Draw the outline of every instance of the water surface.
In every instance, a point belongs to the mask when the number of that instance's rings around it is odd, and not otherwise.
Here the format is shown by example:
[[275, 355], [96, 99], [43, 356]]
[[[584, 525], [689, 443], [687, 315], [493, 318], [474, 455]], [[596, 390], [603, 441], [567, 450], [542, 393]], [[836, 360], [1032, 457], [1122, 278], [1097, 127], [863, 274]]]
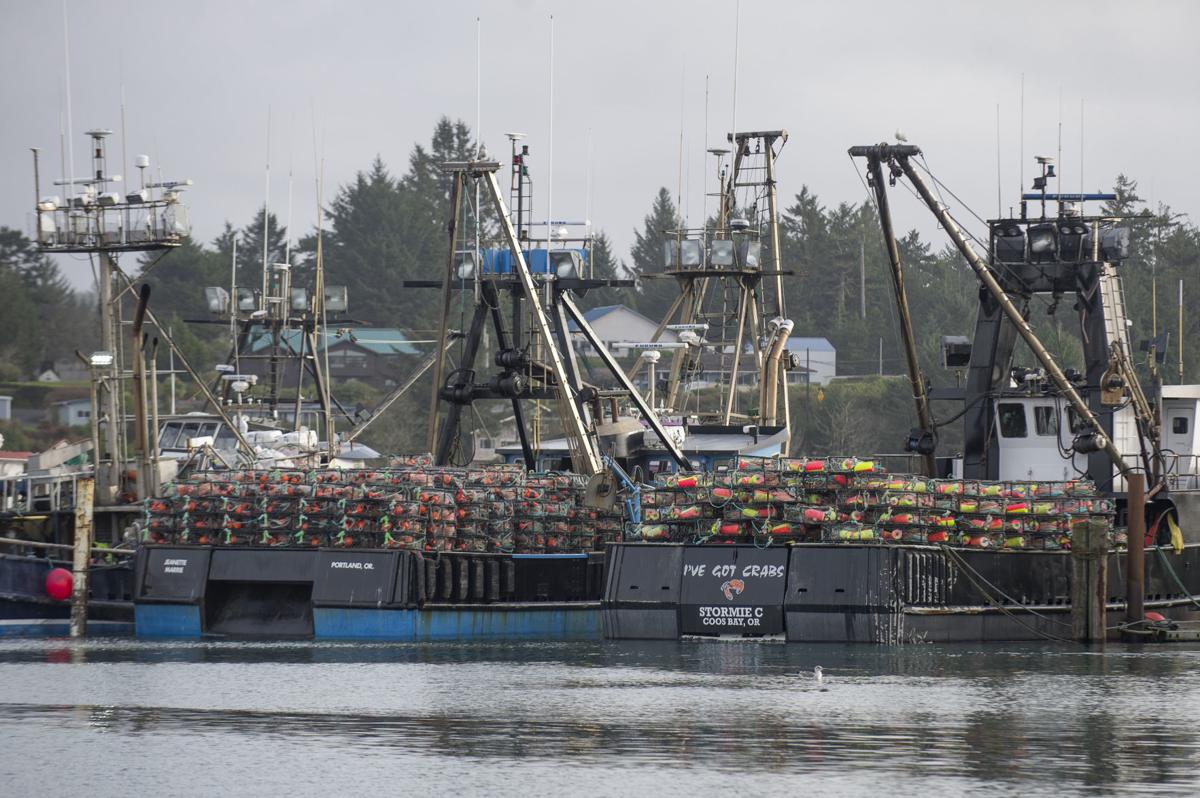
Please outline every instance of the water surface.
[[[1028, 645], [878, 647], [747, 643], [633, 642], [487, 644], [389, 644], [282, 642], [152, 642], [121, 639], [86, 640], [0, 640], [0, 781], [6, 795], [33, 795], [87, 784], [86, 796], [255, 794], [518, 795], [846, 795], [906, 792], [912, 795], [1200, 795], [1200, 646], [1110, 647], [1105, 651]], [[810, 673], [817, 663], [825, 668], [826, 683], [818, 687]]]

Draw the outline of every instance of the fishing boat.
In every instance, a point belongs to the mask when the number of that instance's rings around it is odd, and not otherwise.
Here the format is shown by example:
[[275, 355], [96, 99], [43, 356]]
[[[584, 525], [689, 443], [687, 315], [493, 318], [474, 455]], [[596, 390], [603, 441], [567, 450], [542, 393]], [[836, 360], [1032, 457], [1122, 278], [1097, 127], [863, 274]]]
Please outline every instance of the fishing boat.
[[[1119, 634], [1159, 637], [1195, 620], [1200, 594], [1195, 421], [1200, 386], [1162, 384], [1151, 363], [1151, 384], [1144, 387], [1133, 365], [1120, 271], [1129, 239], [1122, 220], [1082, 213], [1083, 203], [1115, 199], [1110, 195], [1067, 195], [1047, 192], [1052, 159], [1039, 159], [1042, 169], [1018, 216], [990, 220], [981, 255], [939, 198], [942, 186], [921, 167], [916, 146], [882, 144], [850, 149], [852, 157], [865, 159], [888, 252], [918, 425], [907, 434], [908, 449], [922, 464], [921, 472], [880, 479], [874, 463], [848, 459], [841, 465], [809, 460], [741, 464], [708, 485], [730, 497], [737, 485], [828, 486], [829, 476], [840, 481], [818, 505], [809, 533], [785, 546], [628, 542], [612, 546], [604, 602], [606, 635], [613, 638], [752, 637], [804, 642], [880, 643], [1023, 640], [1099, 640]], [[892, 228], [887, 187], [907, 180], [980, 280], [979, 307], [973, 339], [943, 338], [945, 365], [968, 372], [964, 388], [930, 390], [917, 359], [899, 249]], [[1082, 371], [1063, 369], [1028, 322], [1028, 303], [1042, 295], [1074, 296], [1085, 362]], [[966, 433], [962, 456], [938, 457], [934, 401], [956, 403]], [[1038, 365], [1014, 367], [1018, 338]], [[785, 475], [815, 466], [823, 482]], [[767, 500], [743, 509], [780, 508]], [[848, 527], [843, 517], [856, 513], [860, 519]]]

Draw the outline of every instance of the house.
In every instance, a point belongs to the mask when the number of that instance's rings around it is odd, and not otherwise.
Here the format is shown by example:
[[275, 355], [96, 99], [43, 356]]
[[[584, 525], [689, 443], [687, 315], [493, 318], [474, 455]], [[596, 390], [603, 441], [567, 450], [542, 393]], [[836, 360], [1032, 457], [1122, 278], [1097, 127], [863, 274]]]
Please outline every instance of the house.
[[0, 395], [0, 421], [7, 421], [12, 419], [12, 397], [9, 395]]
[[50, 417], [53, 423], [68, 427], [89, 426], [91, 422], [91, 398], [80, 398], [54, 402], [50, 407]]
[[[624, 358], [630, 350], [621, 346], [622, 343], [651, 342], [659, 323], [622, 304], [595, 307], [584, 312], [584, 318], [599, 338], [614, 356]], [[595, 354], [584, 338], [577, 325], [573, 321], [568, 323], [578, 353], [585, 355]], [[679, 339], [678, 334], [671, 330], [664, 330], [657, 340], [666, 343], [676, 343]]]
[[61, 357], [54, 360], [50, 368], [57, 376], [59, 380], [66, 382], [85, 382], [90, 380], [89, 368], [77, 357], [71, 356], [69, 357]]
[[33, 453], [25, 451], [0, 451], [0, 477], [14, 476], [26, 472], [26, 464]]
[[[327, 358], [330, 376], [334, 384], [352, 379], [361, 381], [381, 391], [391, 390], [406, 374], [408, 360], [419, 352], [403, 332], [395, 328], [346, 328], [326, 329], [317, 335], [317, 349], [323, 363]], [[270, 374], [271, 334], [260, 330], [249, 342], [247, 351], [250, 356], [241, 363], [240, 371], [264, 379]], [[281, 337], [281, 385], [295, 387], [298, 363], [292, 355], [300, 352], [302, 344], [301, 331], [288, 329]]]
[[795, 356], [798, 361], [800, 368], [789, 371], [789, 382], [803, 384], [807, 382], [811, 384], [826, 385], [837, 373], [836, 349], [828, 339], [821, 337], [790, 337], [787, 342], [787, 351]]

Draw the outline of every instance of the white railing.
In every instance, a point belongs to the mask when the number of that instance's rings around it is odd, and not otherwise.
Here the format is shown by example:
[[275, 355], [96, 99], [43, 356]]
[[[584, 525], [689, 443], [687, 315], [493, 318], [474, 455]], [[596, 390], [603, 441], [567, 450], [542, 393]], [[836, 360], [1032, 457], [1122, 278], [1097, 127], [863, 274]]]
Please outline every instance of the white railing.
[[103, 206], [92, 204], [81, 207], [65, 207], [37, 211], [37, 241], [44, 248], [52, 251], [56, 249], [67, 250], [99, 248], [143, 248], [156, 245], [173, 245], [190, 232], [190, 219], [187, 207], [174, 200], [154, 200], [143, 203]]
[[27, 515], [73, 510], [78, 478], [91, 476], [90, 472], [73, 472], [68, 474], [50, 475], [34, 475], [24, 474], [8, 476], [0, 478], [0, 512]]
[[1200, 455], [1186, 455], [1164, 454], [1164, 474], [1168, 488], [1176, 490], [1200, 490]]

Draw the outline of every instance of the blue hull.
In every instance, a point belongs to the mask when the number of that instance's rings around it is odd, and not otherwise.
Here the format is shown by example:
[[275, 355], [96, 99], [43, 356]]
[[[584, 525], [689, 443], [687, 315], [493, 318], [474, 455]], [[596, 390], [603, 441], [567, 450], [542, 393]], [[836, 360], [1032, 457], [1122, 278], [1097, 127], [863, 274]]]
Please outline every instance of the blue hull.
[[[313, 638], [336, 640], [378, 640], [412, 642], [436, 641], [553, 639], [558, 640], [601, 639], [603, 635], [599, 603], [582, 602], [575, 606], [554, 605], [550, 606], [462, 606], [416, 609], [334, 608], [313, 608]], [[146, 638], [181, 637], [200, 638], [204, 634], [199, 607], [191, 605], [157, 604], [138, 604], [135, 613], [137, 636]]]

